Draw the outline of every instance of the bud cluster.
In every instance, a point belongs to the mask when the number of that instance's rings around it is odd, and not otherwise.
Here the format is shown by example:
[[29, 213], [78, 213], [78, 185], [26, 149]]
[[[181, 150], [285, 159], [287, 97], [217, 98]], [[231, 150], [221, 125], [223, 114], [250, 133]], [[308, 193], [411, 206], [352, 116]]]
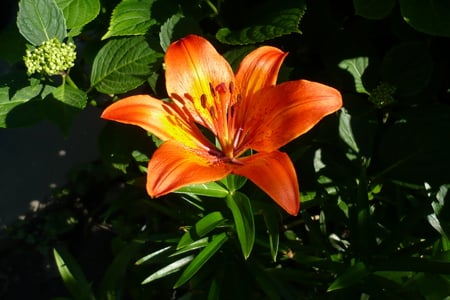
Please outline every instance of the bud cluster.
[[74, 66], [74, 62], [76, 57], [75, 45], [72, 43], [65, 43], [61, 42], [56, 38], [44, 42], [38, 47], [31, 50], [26, 50], [26, 54], [24, 58], [24, 61], [27, 68], [28, 74], [40, 73], [50, 75], [56, 75], [60, 74]]
[[395, 98], [393, 96], [396, 90], [396, 87], [388, 83], [382, 82], [379, 85], [373, 89], [370, 94], [369, 99], [377, 108], [382, 108], [387, 106], [396, 102]]

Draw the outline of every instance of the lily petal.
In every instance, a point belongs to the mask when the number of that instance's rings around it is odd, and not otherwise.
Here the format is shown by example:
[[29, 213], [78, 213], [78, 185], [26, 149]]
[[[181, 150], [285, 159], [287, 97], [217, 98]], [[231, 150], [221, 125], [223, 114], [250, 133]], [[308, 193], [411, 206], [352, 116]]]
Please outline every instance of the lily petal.
[[259, 153], [239, 159], [243, 165], [235, 165], [233, 171], [234, 174], [240, 175], [246, 177], [254, 183], [265, 192], [281, 207], [287, 212], [292, 215], [297, 215], [300, 207], [299, 190], [296, 172], [291, 160], [287, 154], [277, 151], [267, 153]]
[[231, 172], [231, 168], [226, 164], [217, 160], [217, 157], [209, 154], [209, 152], [192, 149], [174, 141], [167, 141], [160, 146], [154, 153], [149, 162], [147, 174], [147, 191], [150, 196], [157, 197], [174, 191], [182, 187], [192, 184], [196, 184], [219, 180], [223, 178]]
[[[228, 107], [230, 103], [221, 103], [231, 101], [231, 96], [227, 99], [219, 98], [215, 91], [217, 89], [228, 91], [234, 84], [234, 75], [231, 67], [227, 61], [216, 50], [207, 40], [195, 35], [190, 35], [170, 45], [165, 56], [166, 71], [165, 75], [166, 81], [166, 88], [169, 96], [173, 98], [180, 106], [184, 105], [189, 110], [196, 122], [208, 128], [216, 133], [213, 117], [220, 113], [217, 109], [222, 109], [222, 105]], [[211, 108], [216, 110], [212, 113]]]
[[119, 100], [105, 109], [101, 116], [102, 118], [128, 124], [136, 125], [153, 134], [163, 141], [174, 139], [190, 147], [197, 148], [207, 148], [212, 147], [209, 142], [195, 125], [174, 110], [169, 104], [148, 95], [136, 95]]
[[268, 46], [263, 46], [249, 53], [242, 61], [236, 74], [236, 80], [242, 99], [245, 99], [250, 97], [256, 92], [262, 88], [275, 85], [277, 80], [279, 70], [283, 61], [287, 54], [277, 48]]
[[319, 83], [303, 80], [286, 82], [271, 88], [263, 89], [252, 97], [253, 109], [251, 115], [247, 115], [247, 119], [245, 129], [248, 133], [248, 147], [258, 151], [269, 152], [273, 151], [283, 146], [294, 139], [308, 131], [324, 117], [340, 109], [342, 105], [342, 98], [340, 92], [333, 88]]

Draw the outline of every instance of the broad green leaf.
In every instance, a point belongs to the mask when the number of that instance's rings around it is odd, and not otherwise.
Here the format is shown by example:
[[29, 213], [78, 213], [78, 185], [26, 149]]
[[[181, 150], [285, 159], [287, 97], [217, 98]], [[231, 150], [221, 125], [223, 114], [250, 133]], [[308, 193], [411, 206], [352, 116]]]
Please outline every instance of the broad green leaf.
[[385, 56], [381, 65], [381, 73], [382, 79], [396, 87], [396, 91], [399, 95], [406, 96], [415, 95], [424, 89], [430, 81], [433, 71], [433, 61], [430, 52], [426, 43], [418, 42], [406, 42], [393, 47]]
[[17, 24], [19, 31], [25, 39], [29, 41], [32, 45], [37, 46], [41, 45], [43, 42], [56, 37], [58, 40], [62, 41], [67, 37], [66, 26], [66, 21], [62, 11], [53, 0], [21, 0], [19, 3], [19, 9], [17, 19]]
[[177, 288], [181, 286], [191, 279], [201, 268], [205, 264], [221, 247], [226, 241], [228, 237], [226, 233], [220, 233], [222, 234], [215, 235], [210, 242], [192, 261], [183, 272], [182, 274], [175, 284], [173, 288]]
[[230, 194], [226, 197], [226, 201], [227, 205], [230, 209], [233, 215], [235, 227], [244, 257], [246, 259], [249, 257], [253, 247], [255, 239], [255, 229], [254, 218], [252, 208], [250, 203], [250, 199], [244, 194], [239, 192], [234, 192], [236, 193]]
[[286, 1], [277, 1], [275, 2], [270, 2], [269, 5], [259, 5], [258, 8], [253, 11], [251, 15], [253, 17], [250, 21], [248, 26], [239, 30], [232, 30], [229, 28], [221, 28], [216, 34], [216, 38], [223, 43], [234, 45], [241, 45], [257, 43], [293, 33], [301, 33], [299, 29], [299, 23], [306, 10], [306, 6], [303, 0], [298, 3]]
[[158, 279], [161, 278], [165, 277], [169, 275], [177, 272], [181, 270], [182, 267], [189, 263], [194, 259], [194, 255], [189, 255], [191, 256], [184, 257], [176, 261], [157, 271], [146, 278], [141, 284], [146, 284]]
[[[33, 110], [33, 104], [28, 107], [32, 110], [29, 110], [25, 107], [26, 103], [40, 95], [43, 88], [42, 84], [32, 84], [19, 89], [18, 89], [10, 99], [10, 87], [4, 87], [0, 88], [0, 128], [16, 127], [18, 126], [27, 125], [40, 118], [36, 110]], [[31, 114], [35, 114], [34, 118], [29, 118]]]
[[349, 72], [353, 77], [355, 85], [355, 89], [358, 93], [362, 93], [369, 94], [365, 88], [362, 79], [364, 72], [368, 66], [369, 65], [369, 61], [368, 57], [355, 57], [357, 58], [346, 59], [340, 62], [339, 65], [340, 68]]
[[362, 280], [370, 274], [363, 262], [359, 262], [349, 268], [343, 273], [339, 275], [327, 289], [328, 292], [349, 287], [356, 284]]
[[162, 58], [162, 54], [157, 52], [150, 48], [144, 37], [128, 37], [109, 41], [98, 53], [94, 61], [91, 76], [91, 87], [95, 87], [100, 92], [110, 94], [124, 93], [133, 89], [145, 82], [147, 78], [152, 72], [152, 65], [157, 63]]
[[184, 234], [177, 245], [177, 249], [182, 248], [203, 237], [225, 221], [225, 219], [220, 212], [216, 211], [209, 214], [205, 216], [196, 223], [189, 231]]
[[339, 120], [339, 135], [344, 142], [353, 150], [355, 154], [359, 154], [359, 148], [356, 142], [355, 138], [353, 134], [351, 120], [351, 116], [345, 108], [342, 108], [340, 113]]
[[152, 25], [157, 23], [155, 19], [151, 17], [151, 7], [155, 0], [124, 0], [116, 6], [113, 11], [108, 30], [102, 39], [105, 39], [116, 36], [121, 36], [144, 35]]
[[73, 37], [81, 33], [83, 26], [87, 24], [93, 20], [97, 17], [100, 11], [100, 0], [55, 0], [56, 4], [62, 9], [66, 22], [67, 28], [70, 29], [68, 35]]
[[375, 19], [373, 20], [381, 19], [387, 16], [391, 12], [395, 5], [397, 1], [395, 0], [353, 0], [354, 5], [356, 14], [364, 17], [370, 19]]
[[85, 300], [91, 299], [94, 300], [95, 297], [80, 267], [76, 261], [69, 252], [62, 248], [55, 249], [54, 247], [53, 251], [54, 257], [59, 273], [62, 278], [64, 283], [74, 299]]
[[190, 34], [200, 33], [202, 32], [198, 24], [198, 22], [191, 17], [187, 17], [180, 13], [177, 13], [168, 18], [165, 23], [162, 24], [159, 35], [161, 48], [165, 51], [171, 43]]
[[173, 38], [174, 29], [175, 27], [184, 17], [181, 13], [177, 13], [169, 18], [161, 27], [161, 30], [159, 34], [160, 42], [160, 44], [163, 50], [166, 51], [168, 47], [174, 39]]
[[417, 30], [432, 35], [450, 37], [450, 2], [447, 0], [430, 0], [426, 1], [420, 0], [400, 0], [400, 10], [404, 20], [412, 27]]
[[70, 106], [80, 109], [84, 109], [87, 103], [87, 94], [83, 91], [72, 87], [72, 86], [65, 84], [62, 85], [53, 90], [53, 96], [58, 100]]
[[199, 184], [195, 184], [184, 187], [177, 190], [176, 193], [180, 193], [193, 194], [201, 196], [205, 196], [219, 198], [225, 198], [228, 194], [230, 192], [221, 185], [215, 182], [207, 182], [209, 183]]

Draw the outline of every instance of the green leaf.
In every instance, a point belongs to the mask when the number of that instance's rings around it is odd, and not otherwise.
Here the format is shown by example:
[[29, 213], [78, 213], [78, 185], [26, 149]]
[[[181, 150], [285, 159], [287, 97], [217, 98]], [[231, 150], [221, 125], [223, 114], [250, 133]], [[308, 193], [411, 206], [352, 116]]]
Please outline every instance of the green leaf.
[[339, 275], [327, 289], [328, 292], [349, 287], [359, 282], [370, 274], [363, 262], [359, 262], [347, 269], [343, 274]]
[[168, 18], [164, 24], [162, 24], [159, 35], [161, 48], [165, 51], [172, 42], [184, 37], [190, 34], [200, 33], [202, 32], [199, 26], [197, 21], [190, 17], [187, 17], [180, 13], [177, 13]]
[[272, 39], [293, 33], [301, 33], [298, 27], [300, 21], [306, 10], [306, 5], [303, 0], [298, 3], [287, 1], [273, 1], [266, 5], [259, 5], [252, 13], [253, 18], [247, 27], [237, 30], [232, 30], [229, 28], [221, 28], [216, 34], [216, 38], [222, 43], [234, 45], [241, 45], [257, 43]]
[[382, 79], [396, 87], [396, 91], [399, 95], [406, 96], [411, 96], [416, 94], [423, 90], [429, 83], [433, 72], [433, 60], [430, 54], [427, 44], [420, 42], [406, 42], [391, 48], [384, 58], [381, 65], [381, 73]]
[[395, 0], [353, 0], [354, 5], [356, 14], [364, 17], [370, 19], [376, 20], [381, 19], [387, 16], [391, 12], [395, 5], [397, 1]]
[[279, 245], [279, 233], [280, 225], [279, 214], [277, 210], [273, 209], [264, 209], [263, 212], [264, 219], [269, 237], [269, 241], [270, 249], [273, 261], [276, 262], [277, 258], [278, 251]]
[[120, 299], [121, 290], [125, 284], [125, 279], [127, 271], [131, 261], [142, 246], [142, 244], [132, 242], [130, 243], [122, 249], [120, 251], [117, 255], [115, 255], [114, 259], [106, 271], [101, 282], [99, 290], [99, 299]]
[[147, 262], [156, 257], [172, 249], [174, 247], [170, 246], [168, 246], [161, 249], [159, 249], [141, 258], [137, 261], [136, 260], [135, 265], [140, 265]]
[[220, 181], [223, 182], [226, 186], [229, 192], [234, 192], [238, 190], [244, 186], [247, 181], [247, 178], [242, 176], [231, 174], [230, 174], [224, 178], [224, 179]]
[[175, 193], [196, 194], [195, 195], [212, 197], [217, 198], [225, 198], [228, 194], [230, 192], [221, 185], [216, 182], [207, 182], [209, 183], [199, 184], [195, 184], [184, 187], [177, 190], [176, 189]]
[[177, 248], [178, 249], [182, 248], [203, 237], [225, 221], [225, 219], [220, 212], [216, 211], [209, 214], [205, 216], [196, 223], [189, 231], [184, 234], [178, 243]]
[[446, 0], [430, 0], [426, 1], [420, 0], [400, 0], [400, 10], [404, 20], [412, 27], [418, 31], [433, 35], [450, 37], [450, 2]]
[[255, 239], [255, 227], [253, 213], [249, 198], [245, 194], [238, 192], [234, 192], [236, 193], [230, 194], [226, 197], [226, 201], [227, 205], [230, 209], [233, 215], [235, 227], [244, 257], [246, 259], [249, 257], [253, 247]]
[[201, 268], [205, 264], [221, 247], [226, 241], [228, 237], [226, 233], [222, 233], [214, 236], [211, 241], [192, 261], [184, 271], [180, 277], [175, 284], [173, 288], [177, 288], [181, 286], [191, 279]]
[[365, 88], [362, 79], [364, 72], [368, 66], [369, 65], [369, 61], [368, 57], [356, 57], [358, 58], [353, 58], [344, 60], [339, 63], [339, 68], [340, 68], [349, 72], [353, 77], [355, 85], [355, 89], [358, 93], [362, 93], [369, 94], [367, 90]]
[[37, 46], [41, 45], [42, 43], [55, 37], [62, 41], [66, 38], [67, 34], [66, 29], [66, 21], [62, 11], [53, 0], [21, 0], [19, 3], [19, 9], [17, 19], [17, 24], [19, 31], [25, 39], [29, 41], [32, 45]]
[[98, 53], [94, 61], [91, 76], [91, 87], [95, 87], [100, 92], [108, 94], [124, 93], [133, 89], [145, 82], [147, 78], [152, 72], [152, 66], [161, 60], [162, 54], [157, 52], [150, 48], [144, 37], [130, 37], [109, 41]]
[[353, 133], [351, 121], [351, 116], [345, 108], [342, 108], [339, 117], [339, 135], [344, 142], [353, 150], [355, 154], [359, 154], [359, 148], [356, 141], [354, 136]]
[[157, 271], [146, 278], [141, 284], [146, 284], [158, 279], [161, 278], [165, 277], [169, 275], [177, 272], [181, 270], [182, 267], [189, 263], [194, 259], [194, 255], [189, 255], [191, 256], [184, 257], [176, 261]]
[[95, 299], [94, 295], [80, 267], [76, 261], [69, 252], [62, 248], [54, 248], [53, 251], [55, 261], [59, 272], [67, 288], [75, 300], [76, 299], [84, 300], [91, 299]]
[[62, 85], [53, 90], [53, 96], [58, 100], [66, 104], [75, 108], [82, 109], [86, 108], [87, 100], [87, 94], [83, 91], [72, 87], [72, 86], [65, 84]]
[[113, 11], [108, 30], [102, 39], [105, 39], [116, 36], [121, 36], [144, 35], [152, 25], [157, 23], [155, 19], [151, 17], [151, 7], [155, 0], [125, 0], [118, 4]]
[[160, 44], [163, 50], [166, 51], [168, 47], [174, 39], [173, 36], [175, 26], [184, 18], [183, 14], [179, 13], [172, 16], [161, 26], [161, 30], [159, 34], [160, 42]]
[[67, 34], [72, 37], [79, 34], [84, 26], [93, 20], [97, 17], [100, 11], [100, 0], [55, 0], [56, 4], [62, 9], [66, 22], [67, 27], [71, 31]]

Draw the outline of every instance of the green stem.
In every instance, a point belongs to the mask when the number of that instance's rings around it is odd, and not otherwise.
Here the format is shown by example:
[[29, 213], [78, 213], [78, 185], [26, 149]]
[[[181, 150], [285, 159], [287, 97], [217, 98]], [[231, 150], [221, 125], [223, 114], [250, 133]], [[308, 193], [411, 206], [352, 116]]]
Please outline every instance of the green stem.
[[76, 89], [78, 89], [77, 85], [75, 83], [70, 77], [67, 73], [66, 75], [63, 76], [63, 80], [66, 81], [67, 81], [68, 84], [72, 87]]
[[205, 1], [209, 7], [210, 7], [214, 14], [214, 15], [218, 15], [219, 13], [219, 12], [216, 6], [209, 0], [205, 0]]

